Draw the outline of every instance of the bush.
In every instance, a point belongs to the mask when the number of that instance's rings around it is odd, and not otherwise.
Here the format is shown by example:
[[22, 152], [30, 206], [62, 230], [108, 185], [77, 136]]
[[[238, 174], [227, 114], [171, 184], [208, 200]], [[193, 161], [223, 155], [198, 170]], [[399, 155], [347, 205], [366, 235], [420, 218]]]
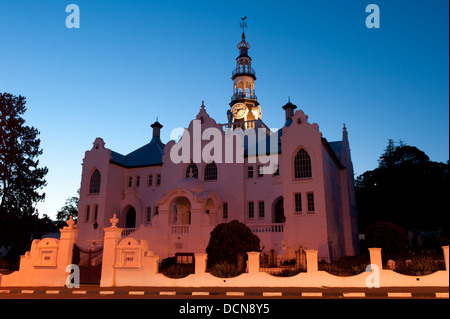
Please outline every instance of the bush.
[[176, 279], [185, 277], [192, 273], [193, 272], [189, 272], [189, 270], [187, 268], [180, 265], [173, 265], [161, 271], [164, 275], [170, 278], [174, 278]]
[[372, 225], [368, 227], [365, 236], [367, 248], [373, 247], [382, 248], [382, 254], [385, 259], [389, 259], [394, 256], [401, 256], [407, 254], [409, 240], [408, 239], [406, 230], [401, 227], [388, 222], [379, 221]]
[[216, 264], [224, 262], [233, 265], [242, 271], [245, 266], [246, 253], [252, 251], [260, 251], [260, 240], [246, 225], [236, 220], [234, 220], [228, 223], [222, 223], [216, 226], [211, 233], [210, 240], [206, 249], [206, 253], [208, 254], [208, 267], [211, 268]]
[[281, 277], [289, 277], [294, 276], [302, 272], [302, 269], [298, 268], [294, 269], [290, 268], [285, 268], [287, 269], [284, 269], [280, 272], [276, 273], [272, 273], [271, 275]]
[[368, 255], [361, 255], [344, 257], [331, 263], [323, 262], [319, 262], [319, 269], [327, 272], [333, 275], [340, 276], [351, 276], [356, 275], [362, 273], [366, 270], [366, 266], [370, 264], [370, 260]]
[[367, 264], [362, 264], [350, 266], [345, 266], [334, 263], [330, 264], [326, 263], [321, 263], [323, 264], [319, 264], [319, 270], [322, 270], [327, 272], [333, 275], [340, 276], [351, 276], [359, 274], [365, 271]]
[[234, 277], [240, 274], [237, 270], [235, 266], [226, 262], [222, 262], [214, 265], [210, 271], [211, 274], [217, 277], [223, 278], [227, 278]]
[[436, 259], [434, 256], [421, 255], [417, 255], [405, 261], [397, 262], [394, 271], [406, 275], [417, 276], [428, 275], [435, 272], [439, 270], [445, 270], [445, 265], [443, 260]]

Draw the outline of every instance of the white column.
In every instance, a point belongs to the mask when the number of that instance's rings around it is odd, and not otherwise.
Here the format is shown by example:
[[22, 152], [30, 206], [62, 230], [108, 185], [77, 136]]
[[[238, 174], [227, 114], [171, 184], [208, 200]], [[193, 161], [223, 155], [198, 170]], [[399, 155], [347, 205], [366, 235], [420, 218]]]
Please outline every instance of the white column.
[[318, 270], [318, 250], [305, 250], [306, 254], [306, 258], [307, 270], [308, 273], [317, 272]]
[[207, 258], [207, 254], [200, 253], [196, 253], [198, 254], [195, 254], [195, 273], [196, 275], [200, 274], [204, 274], [206, 271], [207, 263], [206, 265]]
[[259, 273], [260, 269], [260, 252], [247, 252], [248, 256], [248, 262], [247, 260], [248, 266], [248, 273], [251, 274]]
[[369, 249], [370, 257], [370, 263], [376, 265], [381, 271], [382, 267], [382, 263], [381, 248], [367, 248]]
[[449, 272], [449, 246], [443, 246], [442, 248], [443, 250], [445, 263], [446, 271]]
[[104, 232], [105, 232], [103, 249], [102, 266], [101, 280], [100, 285], [102, 287], [110, 287], [114, 286], [114, 267], [116, 251], [116, 246], [121, 237], [122, 228], [111, 227], [109, 228], [104, 228]]

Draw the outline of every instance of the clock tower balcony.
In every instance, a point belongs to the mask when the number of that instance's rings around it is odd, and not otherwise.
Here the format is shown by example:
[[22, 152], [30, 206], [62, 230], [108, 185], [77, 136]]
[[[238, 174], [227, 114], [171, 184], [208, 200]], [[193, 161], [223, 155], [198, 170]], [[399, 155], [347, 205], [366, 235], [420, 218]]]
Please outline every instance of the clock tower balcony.
[[253, 80], [256, 80], [256, 77], [254, 69], [246, 66], [239, 66], [241, 67], [237, 67], [232, 73], [232, 78], [230, 79], [234, 80], [236, 77], [241, 76], [248, 76], [253, 78]]
[[240, 92], [233, 94], [233, 96], [231, 97], [231, 101], [233, 101], [247, 99], [257, 100], [257, 99], [256, 95], [251, 93], [245, 92]]

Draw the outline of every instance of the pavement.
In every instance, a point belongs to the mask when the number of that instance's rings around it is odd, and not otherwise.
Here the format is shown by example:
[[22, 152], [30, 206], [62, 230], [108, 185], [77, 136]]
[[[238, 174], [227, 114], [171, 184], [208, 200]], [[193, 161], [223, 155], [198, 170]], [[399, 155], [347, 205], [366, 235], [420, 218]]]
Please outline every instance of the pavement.
[[449, 299], [449, 287], [414, 287], [368, 288], [271, 288], [263, 287], [259, 288], [229, 287], [186, 288], [176, 287], [171, 288], [151, 287], [101, 287], [97, 285], [81, 285], [80, 288], [52, 287], [14, 287], [0, 288], [0, 299]]

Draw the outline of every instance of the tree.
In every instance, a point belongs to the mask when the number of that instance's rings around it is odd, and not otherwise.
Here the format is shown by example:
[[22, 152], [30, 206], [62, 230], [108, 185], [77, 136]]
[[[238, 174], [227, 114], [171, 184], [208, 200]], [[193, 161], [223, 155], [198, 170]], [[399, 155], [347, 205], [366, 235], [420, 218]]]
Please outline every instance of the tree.
[[211, 233], [210, 240], [206, 249], [206, 253], [208, 254], [208, 266], [211, 267], [216, 264], [224, 262], [239, 267], [238, 262], [238, 255], [245, 258], [246, 252], [255, 251], [260, 251], [260, 239], [244, 224], [236, 220], [234, 220], [228, 223], [222, 223], [216, 226]]
[[406, 229], [388, 222], [379, 221], [368, 227], [368, 228], [365, 234], [366, 246], [369, 248], [373, 247], [382, 248], [383, 255], [387, 258], [393, 258], [401, 256], [407, 252], [409, 243]]
[[17, 251], [25, 249], [20, 243], [24, 240], [29, 242], [31, 237], [39, 233], [35, 228], [38, 215], [34, 205], [38, 202], [44, 200], [46, 194], [38, 192], [47, 184], [44, 178], [48, 171], [46, 167], [39, 167], [38, 156], [42, 154], [40, 146], [39, 132], [36, 128], [27, 126], [22, 116], [26, 111], [26, 99], [22, 96], [15, 96], [9, 93], [0, 93], [0, 226], [0, 246], [22, 246]]
[[427, 155], [416, 147], [407, 145], [401, 141], [397, 146], [393, 140], [389, 140], [388, 145], [379, 160], [379, 164], [376, 169], [368, 171], [357, 177], [355, 183], [357, 204], [359, 215], [360, 230], [364, 232], [368, 227], [378, 221], [385, 221], [410, 229], [416, 228], [424, 231], [437, 230], [447, 225], [448, 221], [447, 213], [450, 207], [447, 199], [449, 190], [449, 163], [442, 163], [432, 162]]
[[78, 209], [79, 196], [80, 190], [78, 190], [78, 197], [73, 196], [68, 198], [65, 203], [65, 206], [62, 207], [60, 211], [57, 212], [56, 220], [60, 221], [64, 221], [64, 222], [68, 220], [70, 215], [75, 220], [77, 219]]

